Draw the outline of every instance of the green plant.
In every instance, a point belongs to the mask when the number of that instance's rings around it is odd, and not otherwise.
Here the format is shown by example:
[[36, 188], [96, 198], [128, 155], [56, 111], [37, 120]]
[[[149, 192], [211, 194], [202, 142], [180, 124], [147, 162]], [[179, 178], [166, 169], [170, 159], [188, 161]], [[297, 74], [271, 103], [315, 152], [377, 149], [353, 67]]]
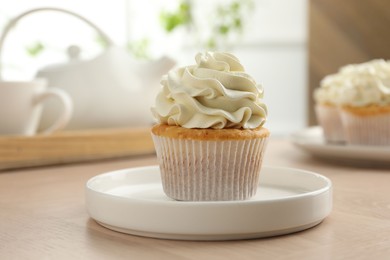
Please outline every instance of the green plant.
[[226, 42], [231, 35], [238, 35], [242, 34], [243, 30], [244, 22], [245, 17], [249, 11], [254, 9], [254, 2], [251, 0], [236, 0], [231, 2], [228, 4], [221, 4], [216, 7], [216, 13], [214, 22], [211, 26], [212, 30], [212, 34], [206, 43], [206, 47], [213, 49], [217, 48], [218, 42], [224, 41]]
[[[254, 9], [255, 5], [253, 0], [234, 0], [232, 1], [225, 1], [215, 6], [212, 14], [208, 17], [201, 17], [197, 19], [209, 20], [209, 36], [200, 44], [209, 49], [216, 49], [227, 43], [233, 36], [241, 35], [243, 31], [244, 21], [247, 15]], [[197, 22], [191, 14], [193, 11], [194, 6], [192, 0], [181, 0], [176, 10], [170, 12], [162, 11], [160, 15], [160, 21], [163, 28], [167, 33], [171, 33], [178, 28], [185, 26], [194, 28], [196, 31], [203, 31], [197, 28]]]
[[42, 42], [38, 41], [26, 47], [26, 51], [31, 57], [35, 57], [37, 56], [45, 50], [45, 47]]
[[178, 7], [175, 11], [167, 12], [169, 11], [162, 11], [160, 14], [160, 21], [162, 25], [166, 32], [171, 32], [177, 28], [181, 26], [190, 24], [192, 19], [191, 18], [191, 8], [192, 8], [191, 4], [189, 0], [181, 0]]
[[104, 49], [108, 47], [108, 44], [100, 34], [97, 34], [95, 37], [95, 41], [98, 45]]
[[149, 39], [145, 38], [142, 39], [137, 41], [130, 42], [127, 44], [127, 48], [136, 58], [143, 59], [150, 59], [149, 50], [150, 43]]

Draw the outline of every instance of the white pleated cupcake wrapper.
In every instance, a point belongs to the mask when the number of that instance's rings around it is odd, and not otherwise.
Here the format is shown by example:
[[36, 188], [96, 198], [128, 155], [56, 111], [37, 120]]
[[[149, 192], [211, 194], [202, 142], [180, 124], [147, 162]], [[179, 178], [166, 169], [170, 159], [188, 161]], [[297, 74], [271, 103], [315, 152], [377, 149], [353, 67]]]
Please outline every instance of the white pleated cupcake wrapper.
[[318, 121], [321, 126], [322, 126], [325, 140], [329, 142], [336, 143], [346, 142], [345, 141], [344, 131], [338, 107], [334, 107], [322, 105], [319, 104], [315, 106], [315, 110]]
[[164, 191], [167, 196], [177, 200], [192, 201], [212, 201], [245, 200], [255, 195], [258, 185], [261, 166], [266, 144], [267, 138], [261, 138], [249, 140], [215, 141], [177, 139], [152, 135], [160, 167], [162, 182]]
[[385, 114], [370, 116], [358, 116], [342, 109], [340, 111], [344, 129], [345, 137], [348, 144], [361, 145], [390, 145], [390, 114]]

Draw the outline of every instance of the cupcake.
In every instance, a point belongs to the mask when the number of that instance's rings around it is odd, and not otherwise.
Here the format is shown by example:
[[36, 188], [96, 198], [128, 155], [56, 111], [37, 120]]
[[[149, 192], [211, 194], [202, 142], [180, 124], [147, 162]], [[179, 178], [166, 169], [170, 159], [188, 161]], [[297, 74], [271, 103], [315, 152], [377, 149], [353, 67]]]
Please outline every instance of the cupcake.
[[321, 82], [319, 88], [315, 90], [314, 94], [315, 106], [315, 111], [317, 119], [319, 124], [323, 130], [325, 140], [330, 143], [344, 143], [345, 141], [344, 132], [338, 107], [340, 96], [341, 90], [343, 87], [343, 79], [337, 74], [333, 74], [325, 77]]
[[359, 145], [378, 145], [383, 146], [390, 145], [390, 62], [383, 60], [372, 60], [372, 61], [360, 64], [349, 65], [342, 68], [340, 72], [344, 79], [344, 86], [341, 92], [340, 99], [340, 113], [346, 140], [348, 144]]
[[156, 104], [151, 110], [158, 123], [152, 129], [152, 134], [160, 169], [163, 188], [166, 195], [174, 200], [193, 201], [219, 201], [242, 200], [248, 199], [256, 194], [262, 161], [269, 132], [263, 125], [266, 121], [267, 109], [262, 100], [263, 96], [263, 90], [250, 75], [246, 73], [239, 60], [231, 54], [218, 52], [198, 53], [195, 58], [197, 64], [172, 70], [162, 78], [162, 88], [156, 99]]

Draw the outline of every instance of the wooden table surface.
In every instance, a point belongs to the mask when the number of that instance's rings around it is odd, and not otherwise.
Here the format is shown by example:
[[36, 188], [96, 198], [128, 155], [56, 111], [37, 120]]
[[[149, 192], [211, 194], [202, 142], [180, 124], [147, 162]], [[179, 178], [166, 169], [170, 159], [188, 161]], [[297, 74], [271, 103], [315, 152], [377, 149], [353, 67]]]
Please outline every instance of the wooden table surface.
[[84, 187], [87, 180], [93, 176], [105, 172], [118, 169], [156, 164], [156, 159], [154, 155], [115, 160], [58, 166], [34, 168], [0, 172], [0, 259], [189, 259], [347, 259], [390, 259], [390, 168], [368, 168], [336, 164], [315, 159], [299, 150], [286, 139], [271, 139], [268, 146], [264, 163], [273, 166], [286, 166], [314, 171], [331, 178], [334, 186], [334, 205], [332, 213], [320, 225], [302, 232], [277, 237], [251, 240], [207, 242], [162, 240], [128, 235], [112, 231], [100, 226], [88, 216], [85, 207]]

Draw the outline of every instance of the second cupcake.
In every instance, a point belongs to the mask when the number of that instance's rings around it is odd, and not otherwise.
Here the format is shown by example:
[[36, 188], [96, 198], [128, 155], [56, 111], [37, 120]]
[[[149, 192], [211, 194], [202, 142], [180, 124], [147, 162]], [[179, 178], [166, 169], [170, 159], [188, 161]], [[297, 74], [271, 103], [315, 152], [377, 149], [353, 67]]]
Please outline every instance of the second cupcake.
[[340, 112], [347, 144], [360, 145], [390, 146], [390, 62], [377, 59], [365, 63], [349, 65], [342, 68], [339, 73], [345, 77], [345, 85], [342, 91], [340, 99]]
[[341, 94], [342, 89], [344, 86], [344, 81], [342, 77], [338, 74], [333, 74], [325, 77], [320, 83], [320, 87], [316, 89], [314, 93], [315, 105], [315, 111], [317, 119], [323, 130], [325, 140], [330, 143], [344, 143], [345, 139], [344, 135], [344, 131], [339, 110], [339, 102]]

